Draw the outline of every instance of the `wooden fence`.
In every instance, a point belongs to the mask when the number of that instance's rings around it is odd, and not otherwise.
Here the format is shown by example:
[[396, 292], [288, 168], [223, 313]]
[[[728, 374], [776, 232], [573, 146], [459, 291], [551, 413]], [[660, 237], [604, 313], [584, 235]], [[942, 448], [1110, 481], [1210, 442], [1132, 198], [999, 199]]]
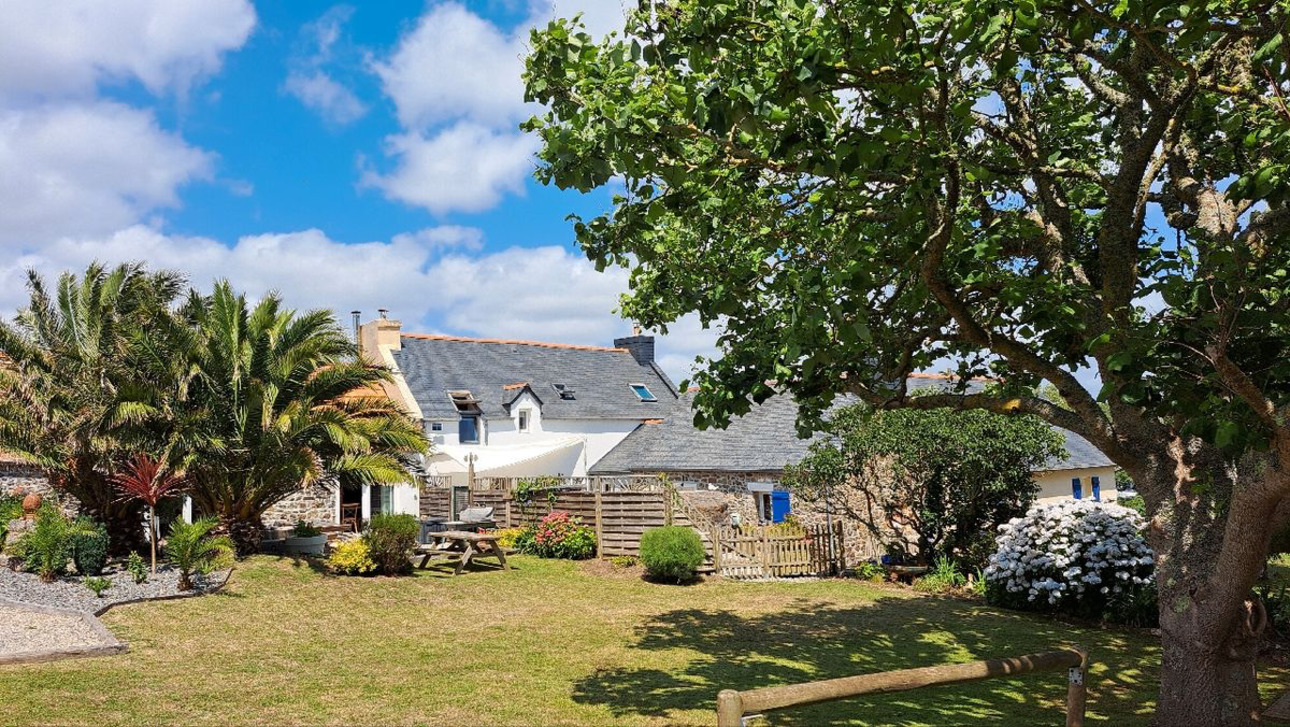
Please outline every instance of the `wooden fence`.
[[726, 689], [720, 692], [717, 701], [717, 727], [741, 727], [746, 715], [810, 704], [850, 698], [870, 694], [903, 691], [925, 687], [970, 682], [995, 677], [1012, 676], [1043, 671], [1068, 670], [1066, 714], [1066, 727], [1083, 727], [1086, 713], [1086, 678], [1089, 657], [1084, 650], [1076, 648], [1015, 657], [853, 676], [829, 680], [740, 691]]
[[714, 569], [723, 576], [735, 578], [770, 578], [835, 575], [845, 568], [844, 556], [843, 523], [837, 520], [832, 526], [822, 525], [796, 527], [780, 526], [757, 526], [749, 527], [711, 526], [707, 529]]
[[518, 501], [511, 490], [497, 489], [476, 489], [461, 487], [426, 487], [421, 490], [421, 517], [451, 518], [466, 507], [493, 507], [494, 519], [500, 527], [519, 527], [535, 523], [552, 511], [565, 511], [596, 529], [598, 556], [639, 555], [640, 535], [647, 529], [673, 524], [672, 496], [668, 492], [631, 490], [596, 492], [554, 490], [554, 499], [543, 493], [534, 493], [529, 501]]

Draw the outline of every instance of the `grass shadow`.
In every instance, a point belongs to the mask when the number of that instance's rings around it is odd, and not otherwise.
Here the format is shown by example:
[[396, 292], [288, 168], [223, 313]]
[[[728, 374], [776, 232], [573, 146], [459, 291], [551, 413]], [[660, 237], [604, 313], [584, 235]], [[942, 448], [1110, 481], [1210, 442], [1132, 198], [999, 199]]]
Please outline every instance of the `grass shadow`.
[[[1089, 723], [1146, 724], [1150, 717], [1142, 713], [1140, 681], [1155, 676], [1141, 673], [1139, 665], [1156, 660], [1148, 635], [1110, 630], [1091, 631], [1021, 614], [1003, 613], [961, 600], [883, 597], [868, 606], [842, 607], [803, 600], [774, 613], [743, 615], [728, 611], [685, 609], [666, 612], [636, 629], [633, 648], [649, 652], [689, 651], [697, 654], [681, 669], [619, 667], [599, 670], [574, 684], [574, 701], [605, 706], [617, 717], [644, 716], [664, 719], [674, 710], [715, 709], [716, 692], [726, 688], [747, 689], [820, 680], [860, 674], [1026, 654], [1060, 648], [1082, 639], [1094, 658]], [[865, 697], [786, 710], [768, 715], [769, 723], [791, 725], [852, 724], [924, 724], [941, 725], [1058, 724], [1063, 722], [1066, 679], [1065, 670]]]

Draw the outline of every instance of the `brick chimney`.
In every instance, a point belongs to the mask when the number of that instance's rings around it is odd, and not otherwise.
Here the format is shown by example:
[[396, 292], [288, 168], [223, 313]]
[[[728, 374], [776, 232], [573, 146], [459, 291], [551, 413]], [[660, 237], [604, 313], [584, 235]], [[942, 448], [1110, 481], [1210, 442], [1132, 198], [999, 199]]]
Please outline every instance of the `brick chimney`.
[[633, 336], [615, 339], [613, 343], [614, 347], [628, 350], [636, 361], [641, 365], [646, 365], [654, 362], [655, 350], [655, 340], [653, 336], [642, 335], [640, 327], [636, 326], [633, 330]]

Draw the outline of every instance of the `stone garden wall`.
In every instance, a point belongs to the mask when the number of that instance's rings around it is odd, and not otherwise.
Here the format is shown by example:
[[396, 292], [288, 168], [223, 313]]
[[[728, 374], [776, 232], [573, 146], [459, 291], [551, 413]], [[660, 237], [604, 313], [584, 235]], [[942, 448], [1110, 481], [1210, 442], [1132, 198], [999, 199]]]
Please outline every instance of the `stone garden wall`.
[[45, 497], [53, 496], [53, 491], [44, 472], [38, 467], [16, 463], [0, 462], [0, 496], [24, 495], [34, 492], [38, 493]]
[[[752, 494], [747, 489], [748, 483], [775, 483], [777, 489], [783, 489], [779, 484], [784, 473], [771, 471], [725, 472], [678, 472], [667, 472], [668, 477], [674, 485], [697, 483], [700, 489], [679, 491], [686, 504], [687, 513], [701, 528], [705, 522], [722, 525], [731, 525], [731, 514], [738, 513], [743, 524], [754, 524], [758, 522], [757, 508]], [[839, 513], [841, 502], [834, 502], [833, 522], [842, 520], [847, 563], [851, 564], [879, 558], [886, 550], [866, 525], [855, 519]], [[794, 517], [806, 526], [826, 525], [829, 519], [823, 501], [806, 501], [796, 493], [791, 496], [791, 510]], [[862, 512], [867, 503], [855, 501], [844, 503], [855, 512]], [[851, 497], [859, 497], [852, 490]]]
[[315, 526], [337, 525], [335, 486], [330, 483], [320, 483], [299, 490], [267, 510], [263, 519], [266, 528], [290, 528], [302, 519]]

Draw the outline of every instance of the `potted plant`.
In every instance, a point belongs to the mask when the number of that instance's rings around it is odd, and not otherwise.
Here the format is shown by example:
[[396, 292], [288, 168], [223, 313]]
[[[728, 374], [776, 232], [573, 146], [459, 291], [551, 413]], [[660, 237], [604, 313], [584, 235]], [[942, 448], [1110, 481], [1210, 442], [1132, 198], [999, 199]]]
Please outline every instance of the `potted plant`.
[[323, 555], [327, 540], [326, 535], [318, 528], [300, 519], [293, 528], [292, 535], [286, 538], [284, 545], [285, 553], [289, 555]]

